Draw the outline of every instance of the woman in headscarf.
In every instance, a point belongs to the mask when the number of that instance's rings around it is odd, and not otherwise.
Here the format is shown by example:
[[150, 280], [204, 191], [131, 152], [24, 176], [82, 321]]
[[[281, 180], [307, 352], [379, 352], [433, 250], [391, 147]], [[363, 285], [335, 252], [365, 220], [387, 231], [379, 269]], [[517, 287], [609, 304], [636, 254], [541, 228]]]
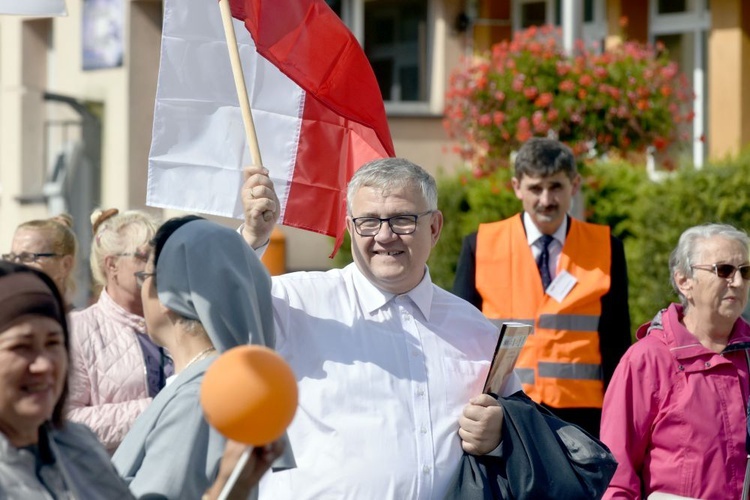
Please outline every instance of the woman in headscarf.
[[83, 425], [63, 422], [63, 414], [67, 389], [66, 384], [68, 361], [68, 331], [63, 302], [55, 283], [44, 273], [28, 267], [0, 261], [0, 498], [121, 498], [128, 495], [127, 488], [114, 471], [107, 454], [91, 431]]
[[11, 252], [3, 255], [3, 260], [25, 264], [40, 270], [44, 272], [53, 279], [63, 297], [68, 311], [72, 308], [71, 301], [76, 288], [74, 274], [77, 256], [78, 246], [75, 235], [72, 230], [72, 217], [67, 214], [61, 214], [52, 218], [27, 221], [21, 224], [16, 228], [11, 245]]
[[236, 231], [193, 216], [167, 221], [154, 236], [152, 252], [144, 272], [137, 273], [149, 334], [156, 343], [166, 348], [172, 354], [176, 374], [137, 421], [113, 457], [113, 462], [136, 496], [154, 494], [174, 498], [197, 498], [214, 479], [225, 440], [205, 421], [199, 402], [199, 390], [203, 376], [218, 354], [237, 346], [250, 343], [272, 346], [274, 339], [269, 275], [255, 254]]
[[164, 385], [167, 377], [173, 373], [171, 361], [164, 349], [154, 344], [147, 334], [140, 291], [136, 283], [135, 273], [144, 270], [149, 252], [149, 242], [158, 227], [156, 220], [148, 213], [135, 210], [119, 213], [117, 209], [95, 210], [91, 217], [93, 229], [90, 263], [94, 279], [102, 288], [97, 302], [82, 311], [75, 311], [70, 315], [71, 331], [71, 361], [70, 396], [66, 417], [90, 427], [112, 455], [135, 420]]
[[[0, 499], [71, 499], [106, 498], [129, 499], [133, 496], [110, 462], [108, 454], [87, 426], [64, 421], [63, 408], [66, 402], [68, 354], [68, 331], [62, 298], [54, 282], [44, 273], [26, 266], [0, 261]], [[279, 452], [278, 448], [268, 447], [252, 455], [230, 493], [243, 499]], [[243, 446], [230, 441], [222, 460], [217, 480], [205, 493], [205, 498], [212, 499], [218, 498], [237, 463]]]

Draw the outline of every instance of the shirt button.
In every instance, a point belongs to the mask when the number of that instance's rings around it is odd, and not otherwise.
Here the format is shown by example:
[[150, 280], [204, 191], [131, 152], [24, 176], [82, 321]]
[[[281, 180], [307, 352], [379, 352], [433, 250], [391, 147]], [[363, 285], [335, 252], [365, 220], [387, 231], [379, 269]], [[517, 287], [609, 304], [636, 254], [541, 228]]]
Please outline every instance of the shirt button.
[[426, 434], [427, 432], [427, 428], [424, 426], [422, 426], [420, 430], [420, 431], [422, 434]]
[[710, 362], [706, 362], [705, 365], [707, 368], [711, 367], [711, 363]]
[[423, 466], [423, 471], [426, 475], [427, 474], [431, 471], [431, 467], [427, 465]]
[[424, 396], [425, 392], [423, 389], [419, 389], [418, 391], [417, 389], [417, 395], [421, 397]]

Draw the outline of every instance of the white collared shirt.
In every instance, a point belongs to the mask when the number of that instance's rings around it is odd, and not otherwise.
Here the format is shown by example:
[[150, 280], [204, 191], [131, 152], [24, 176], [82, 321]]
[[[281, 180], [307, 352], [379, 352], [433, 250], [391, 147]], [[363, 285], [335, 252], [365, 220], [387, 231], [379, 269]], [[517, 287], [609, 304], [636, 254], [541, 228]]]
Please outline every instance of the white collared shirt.
[[[432, 284], [428, 270], [420, 284], [407, 294], [395, 296], [375, 288], [352, 263], [345, 268], [322, 272], [295, 273], [273, 278], [274, 313], [276, 322], [276, 348], [293, 367], [299, 386], [299, 407], [288, 433], [298, 468], [266, 475], [261, 483], [260, 500], [313, 498], [386, 499], [424, 499], [443, 498], [462, 455], [457, 421], [470, 398], [481, 393], [499, 332], [475, 307]], [[503, 396], [522, 389], [515, 375], [506, 386]]]
[[[557, 270], [560, 257], [567, 233], [568, 218], [566, 215], [561, 224], [552, 236], [555, 239], [548, 245], [550, 276], [553, 281], [557, 275]], [[542, 250], [542, 244], [541, 240], [542, 234], [533, 222], [529, 214], [524, 211], [523, 218], [523, 222], [527, 237], [527, 240], [533, 255], [534, 259], [537, 263]]]

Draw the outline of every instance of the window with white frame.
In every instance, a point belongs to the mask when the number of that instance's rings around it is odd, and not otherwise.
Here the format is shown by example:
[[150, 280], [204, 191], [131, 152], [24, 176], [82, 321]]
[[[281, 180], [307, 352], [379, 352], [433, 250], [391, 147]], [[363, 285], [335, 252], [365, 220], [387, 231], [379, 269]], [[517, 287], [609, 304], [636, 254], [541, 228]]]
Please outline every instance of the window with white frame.
[[[515, 0], [512, 4], [512, 15], [514, 29], [518, 30], [527, 28], [531, 26], [551, 25], [560, 26], [562, 15], [562, 0]], [[598, 42], [602, 44], [607, 34], [607, 27], [604, 0], [583, 0], [583, 38], [587, 43]]]
[[326, 0], [328, 4], [343, 20], [361, 43], [376, 76], [388, 114], [440, 113], [442, 105], [442, 87], [438, 82], [442, 82], [443, 74], [436, 74], [442, 70], [442, 64], [438, 64], [441, 45], [444, 41], [444, 24], [441, 19], [442, 3], [438, 0]]
[[667, 50], [670, 57], [678, 63], [681, 71], [686, 75], [695, 95], [692, 103], [694, 118], [691, 124], [692, 147], [688, 154], [695, 166], [701, 167], [706, 157], [707, 132], [706, 123], [707, 111], [707, 85], [706, 76], [708, 51], [707, 46], [711, 20], [709, 0], [657, 0], [650, 2], [649, 38], [652, 43], [661, 42]]

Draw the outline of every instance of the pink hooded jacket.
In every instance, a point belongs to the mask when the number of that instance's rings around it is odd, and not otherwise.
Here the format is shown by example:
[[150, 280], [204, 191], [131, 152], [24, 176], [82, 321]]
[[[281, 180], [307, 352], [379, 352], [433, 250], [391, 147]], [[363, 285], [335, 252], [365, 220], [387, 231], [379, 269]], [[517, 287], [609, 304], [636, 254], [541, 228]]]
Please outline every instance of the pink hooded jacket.
[[704, 347], [680, 322], [682, 307], [673, 303], [669, 308], [660, 312], [652, 322], [640, 327], [636, 335], [640, 340], [630, 348], [619, 363], [604, 398], [601, 431], [601, 439], [611, 450], [619, 464], [604, 498], [644, 498], [653, 492], [669, 493], [694, 498], [712, 499], [741, 497], [747, 459], [745, 448], [746, 424], [746, 408], [748, 392], [748, 365], [743, 344], [750, 342], [750, 326], [741, 319], [737, 320], [724, 353], [718, 354]]
[[137, 417], [153, 399], [148, 396], [148, 386], [144, 356], [136, 334], [147, 330], [144, 318], [128, 312], [120, 306], [103, 290], [98, 301], [84, 310], [69, 313], [71, 350], [67, 417], [71, 420], [85, 424], [91, 428], [110, 453], [114, 452]]

